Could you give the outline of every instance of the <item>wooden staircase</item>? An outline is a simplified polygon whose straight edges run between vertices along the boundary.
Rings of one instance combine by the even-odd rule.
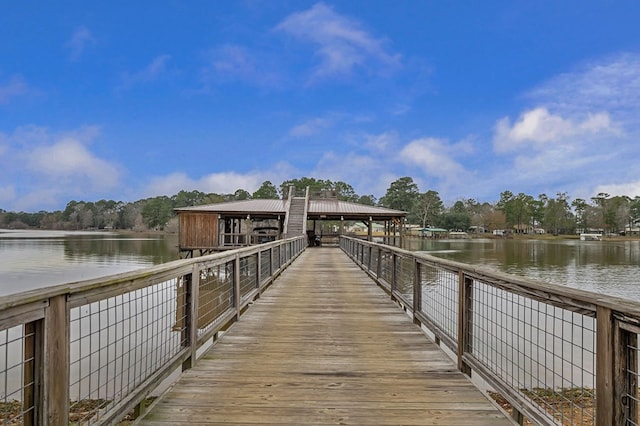
[[[287,225],[285,235],[286,238],[288,238],[306,234],[306,224],[307,202],[306,197],[292,197],[286,220]]]

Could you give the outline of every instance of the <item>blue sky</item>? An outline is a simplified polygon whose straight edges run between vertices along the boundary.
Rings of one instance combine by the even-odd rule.
[[[206,192],[231,193],[240,188],[253,192],[267,179],[278,185],[284,180],[304,176],[349,182],[359,195],[383,196],[391,181],[411,175],[422,191],[437,190],[448,205],[463,197],[494,203],[503,190],[532,194],[566,192],[573,198],[588,198],[600,192],[640,196],[640,1],[326,1],[153,1],[45,2],[0,0],[0,209],[31,211],[63,209],[68,201],[110,199],[126,201],[196,189]]]

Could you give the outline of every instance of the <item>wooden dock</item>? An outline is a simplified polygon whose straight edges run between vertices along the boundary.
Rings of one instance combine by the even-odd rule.
[[[283,425],[513,425],[458,369],[454,364],[388,297],[373,281],[338,248],[308,248],[215,344],[150,410],[140,421],[139,425],[202,425],[206,424]]]

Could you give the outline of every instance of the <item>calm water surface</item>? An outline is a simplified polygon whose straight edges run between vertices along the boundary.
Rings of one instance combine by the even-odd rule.
[[[0,230],[0,296],[47,286],[84,280],[134,270],[178,259],[177,236],[131,234],[122,234],[106,232],[25,231],[14,231]]]
[[[552,283],[633,299],[640,300],[640,240],[601,241],[493,239],[435,240],[415,238],[406,240],[407,248],[466,263],[483,266]],[[41,287],[84,280],[142,268],[178,259],[177,237],[173,235],[122,234],[103,232],[26,231],[12,231],[0,230],[0,296]]]
[[[547,282],[640,301],[640,240],[598,241],[562,240],[481,239],[451,240],[409,239],[407,243],[410,250],[421,251],[443,258],[486,267]]]

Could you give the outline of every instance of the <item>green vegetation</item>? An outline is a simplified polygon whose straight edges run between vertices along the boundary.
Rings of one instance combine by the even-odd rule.
[[[429,190],[422,193],[411,177],[401,177],[390,184],[385,194],[379,201],[372,195],[358,195],[350,184],[343,182],[304,177],[285,181],[278,186],[267,180],[252,194],[241,188],[230,194],[204,193],[200,191],[182,191],[172,196],[160,196],[129,202],[109,200],[89,201],[70,201],[62,211],[29,213],[0,210],[0,228],[32,228],[74,230],[101,229],[153,230],[178,231],[174,208],[251,199],[278,199],[286,196],[291,185],[299,195],[308,187],[314,196],[332,196],[344,201],[408,211],[408,222],[422,227],[430,226],[465,231],[471,228],[488,231],[500,229],[517,234],[573,234],[581,232],[600,232],[619,235],[640,226],[640,197],[612,196],[603,192],[588,200],[577,198],[572,201],[567,193],[557,193],[555,198],[542,193],[535,197],[522,193],[515,194],[508,190],[503,191],[495,204],[478,202],[473,199],[460,199],[450,206],[445,206],[437,191]]]

